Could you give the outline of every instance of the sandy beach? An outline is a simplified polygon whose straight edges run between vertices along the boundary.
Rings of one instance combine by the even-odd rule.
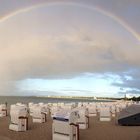
[[[98,119],[98,117],[90,117],[90,125],[88,129],[84,130],[80,130],[80,140],[140,140],[140,126],[121,126],[115,123],[115,119],[113,118],[111,122],[100,122]],[[0,118],[0,140],[52,140],[52,120],[50,116],[47,117],[47,122],[45,123],[40,124],[38,123],[34,123],[33,124],[31,116],[29,119],[29,130],[25,132],[15,132],[8,129],[10,121],[10,117],[9,116],[2,118]]]

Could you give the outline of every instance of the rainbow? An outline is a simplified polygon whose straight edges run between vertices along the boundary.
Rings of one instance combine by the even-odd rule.
[[[58,5],[63,4],[63,5],[67,4],[80,6],[81,7],[86,8],[90,10],[93,10],[105,16],[110,18],[119,24],[126,30],[139,42],[140,42],[140,35],[132,28],[124,21],[118,17],[107,11],[100,8],[96,6],[96,7],[83,4],[76,3],[64,2],[66,3],[62,2],[51,2],[47,3],[43,3],[35,5],[21,9],[6,15],[6,16],[0,18],[0,23],[5,21],[10,18],[17,15],[18,14],[30,11],[31,10],[42,7],[49,5],[55,5],[53,4]]]

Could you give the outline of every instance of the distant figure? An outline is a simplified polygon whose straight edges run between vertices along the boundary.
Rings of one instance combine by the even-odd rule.
[[[7,102],[5,102],[6,108],[7,106]]]

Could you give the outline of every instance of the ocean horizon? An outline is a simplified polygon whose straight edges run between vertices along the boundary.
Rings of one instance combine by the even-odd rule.
[[[78,103],[76,102],[109,102],[114,100],[104,99],[105,100],[99,99],[98,100],[88,97],[90,98],[85,97],[81,98],[82,97],[77,98],[79,97],[75,98],[62,97],[58,96],[60,97],[46,97],[48,96],[44,97],[30,96],[0,96],[0,104],[7,103],[9,105],[14,104],[20,102],[26,104],[30,103],[28,102],[39,103],[41,102],[46,103],[57,103],[62,102],[67,103],[74,102]]]

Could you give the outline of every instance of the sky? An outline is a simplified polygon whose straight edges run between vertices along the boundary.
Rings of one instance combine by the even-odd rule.
[[[129,94],[132,96],[140,96],[140,54],[139,56],[140,48],[140,0],[85,0],[22,0],[0,0],[0,95],[33,96],[48,96],[52,95],[59,96],[86,96],[109,97],[124,97],[125,94]]]

